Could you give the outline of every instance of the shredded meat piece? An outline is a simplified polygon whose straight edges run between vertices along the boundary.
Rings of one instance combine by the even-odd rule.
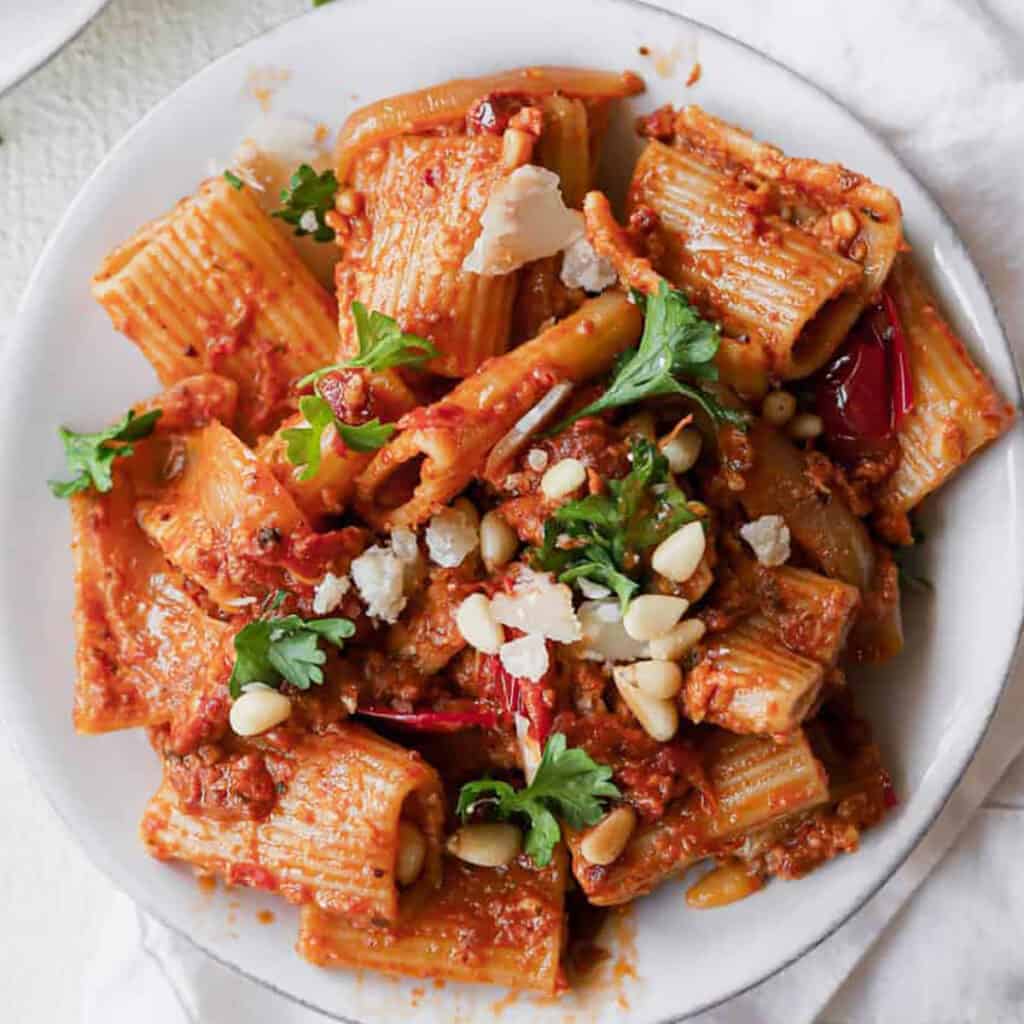
[[[169,753],[165,754],[165,767],[167,776],[181,798],[185,812],[227,821],[263,819],[272,811],[277,799],[277,790],[262,753],[251,751],[228,755],[217,745],[206,745],[196,752],[182,757]]]
[[[662,817],[668,804],[696,787],[703,789],[707,786],[699,756],[694,747],[683,738],[678,737],[668,743],[660,743],[652,739],[637,725],[618,715],[606,712],[582,716],[572,712],[564,712],[555,718],[553,729],[566,735],[568,745],[583,747],[595,761],[612,767],[614,780],[627,800],[644,820],[653,821]]]

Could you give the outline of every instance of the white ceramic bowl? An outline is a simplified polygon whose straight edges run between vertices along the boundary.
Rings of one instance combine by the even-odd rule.
[[[12,87],[36,69],[73,39],[106,4],[109,0],[4,0],[0,6],[0,94]]]
[[[108,421],[134,400],[157,389],[153,374],[132,345],[116,335],[88,292],[88,278],[108,249],[194,188],[213,156],[225,160],[257,111],[243,85],[252,70],[272,66],[292,73],[273,99],[276,114],[301,114],[336,126],[351,109],[372,99],[459,75],[539,62],[642,70],[650,90],[633,107],[645,111],[665,102],[695,101],[795,153],[840,160],[895,190],[903,203],[908,233],[974,353],[1010,399],[1021,400],[1012,360],[984,285],[946,217],[890,151],[843,108],[789,71],[726,37],[645,6],[613,0],[518,0],[514,18],[474,0],[392,0],[386,4],[354,0],[330,5],[283,26],[213,64],[161,104],[118,145],[74,202],[34,271],[6,355],[0,426],[0,528],[5,554],[0,584],[1,708],[20,751],[70,830],[112,880],[156,916],[225,963],[340,1020],[435,1022],[493,1016],[498,992],[450,986],[411,998],[415,984],[315,970],[294,955],[296,914],[279,906],[275,924],[260,927],[254,917],[272,898],[243,890],[202,898],[189,871],[149,860],[136,837],[137,821],[158,777],[157,763],[140,732],[78,738],[69,725],[73,662],[71,563],[67,506],[50,498],[44,480],[60,472],[57,423],[92,427]],[[686,910],[679,881],[665,886],[635,910],[636,980],[552,1002],[523,997],[502,1011],[506,1023],[559,1021],[576,1012],[586,1019],[649,1022],[679,1019],[751,986],[806,952],[842,923],[894,872],[932,823],[977,747],[1005,681],[1022,616],[1024,585],[1020,540],[1024,437],[1020,427],[971,464],[927,509],[926,573],[935,582],[934,598],[907,602],[907,653],[858,684],[904,802],[888,822],[868,835],[858,855],[840,858],[799,883],[775,883],[746,901],[709,914]],[[611,177],[623,183],[636,147],[624,112],[611,143]],[[637,54],[641,44],[680,54],[666,77]],[[700,83],[687,90],[682,84],[695,58],[704,66]]]

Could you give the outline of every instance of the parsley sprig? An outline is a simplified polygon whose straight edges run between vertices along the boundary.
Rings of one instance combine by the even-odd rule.
[[[634,438],[632,447],[630,472],[620,480],[608,480],[606,494],[595,494],[561,505],[546,522],[542,547],[532,549],[533,562],[538,568],[557,573],[559,581],[572,584],[583,578],[610,588],[618,596],[623,612],[639,588],[637,577],[642,567],[641,553],[659,543],[681,526],[698,518],[688,508],[686,495],[672,482],[667,460],[652,443],[644,438]],[[561,547],[559,541],[565,535],[572,546]]]
[[[631,296],[645,314],[644,330],[638,348],[623,353],[615,368],[611,382],[603,395],[557,426],[551,433],[556,433],[580,418],[659,396],[680,395],[689,398],[701,407],[714,422],[746,426],[746,414],[723,407],[707,390],[680,378],[696,381],[714,381],[719,374],[714,360],[720,344],[720,326],[701,318],[682,292],[671,288],[662,280],[657,295],[648,296],[634,290]]]
[[[239,698],[245,685],[256,681],[274,686],[284,679],[300,690],[308,690],[312,684],[323,684],[322,666],[326,661],[326,653],[319,647],[322,639],[340,649],[355,630],[353,623],[345,617],[305,620],[296,614],[280,617],[264,617],[249,623],[238,632],[233,640],[237,658],[228,684],[232,698]],[[270,610],[281,603],[276,599]],[[284,597],[279,591],[278,598]]]
[[[297,382],[300,388],[316,384],[326,374],[349,367],[363,367],[375,373],[401,366],[420,367],[440,354],[432,342],[415,334],[403,332],[393,318],[377,311],[369,312],[363,303],[354,300],[351,309],[356,328],[359,350],[357,355],[348,360],[320,368]]]
[[[393,435],[395,428],[392,424],[383,424],[377,417],[361,425],[347,425],[337,418],[328,402],[318,394],[300,398],[299,409],[306,421],[305,425],[282,430],[282,437],[287,443],[286,456],[292,464],[301,468],[299,479],[305,481],[313,479],[319,471],[321,460],[321,450],[323,433],[331,424],[349,449],[364,453],[375,451],[384,445]]]
[[[326,222],[326,214],[332,209],[339,184],[333,170],[328,170],[318,174],[309,164],[303,164],[293,173],[288,187],[281,190],[280,200],[284,207],[273,212],[272,216],[279,218],[292,225],[296,236],[312,235],[316,242],[329,242],[334,240],[335,232]]]
[[[556,814],[575,830],[596,824],[604,814],[603,800],[620,798],[620,792],[611,781],[613,769],[595,762],[582,748],[568,748],[564,734],[555,733],[548,739],[539,765],[531,783],[523,789],[517,790],[506,782],[490,779],[477,780],[463,785],[460,791],[456,811],[464,821],[477,806],[485,806],[493,817],[502,820],[518,816],[529,821],[524,850],[541,868],[550,863],[553,851],[562,835]]]
[[[55,497],[66,498],[90,488],[102,493],[109,492],[113,487],[112,466],[114,459],[131,457],[135,452],[132,443],[150,435],[163,412],[159,408],[138,416],[130,409],[121,420],[106,430],[94,433],[76,433],[64,427],[59,427],[59,435],[63,444],[67,468],[76,475],[70,481],[49,481],[50,488]]]

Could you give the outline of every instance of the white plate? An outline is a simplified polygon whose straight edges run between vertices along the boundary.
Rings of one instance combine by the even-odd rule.
[[[328,1014],[347,1020],[436,1022],[494,1016],[499,992],[450,985],[442,988],[313,969],[294,955],[295,913],[278,907],[274,925],[257,925],[255,912],[275,904],[267,895],[241,890],[204,898],[188,872],[149,860],[137,840],[137,821],[157,781],[157,765],[141,732],[78,738],[69,726],[73,661],[71,564],[67,507],[49,497],[44,480],[62,469],[54,432],[59,422],[97,426],[157,387],[152,372],[130,344],[116,335],[88,292],[88,277],[109,248],[195,187],[211,156],[225,157],[257,111],[244,85],[252,69],[284,68],[292,74],[274,98],[275,113],[305,115],[336,126],[355,105],[450,77],[536,62],[643,70],[650,86],[635,111],[670,101],[696,101],[794,152],[842,161],[894,189],[903,202],[909,236],[950,306],[959,329],[1006,395],[1021,400],[1014,367],[985,287],[945,216],[889,151],[843,108],[784,68],[719,34],[647,7],[611,0],[518,0],[512,17],[476,0],[395,0],[386,4],[349,0],[291,22],[213,64],[158,107],[118,146],[75,201],[35,270],[8,348],[0,422],[0,530],[6,556],[0,584],[1,706],[20,751],[70,829],[110,878],[152,913],[225,963]],[[928,829],[976,749],[1007,675],[1024,607],[1020,509],[1024,476],[1024,435],[1020,428],[972,463],[927,510],[927,572],[936,585],[935,598],[909,602],[906,653],[860,686],[904,802],[892,819],[868,835],[858,855],[840,858],[800,883],[775,883],[742,903],[709,914],[686,910],[679,881],[666,885],[634,911],[635,955],[623,948],[638,977],[554,1003],[524,996],[502,1010],[506,1024],[583,1019],[650,1022],[678,1019],[749,987],[803,954],[843,922],[890,876]],[[623,115],[613,146],[622,179],[634,145]],[[641,44],[678,57],[666,78],[637,53]],[[695,58],[704,66],[699,84],[687,90],[682,84]]]
[[[21,80],[73,39],[106,4],[109,0],[0,0],[0,94]]]

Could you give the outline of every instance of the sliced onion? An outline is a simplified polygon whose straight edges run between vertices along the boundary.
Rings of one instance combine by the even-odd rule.
[[[483,473],[484,479],[495,479],[497,472],[525,447],[531,436],[547,423],[562,402],[573,390],[574,384],[570,381],[562,381],[555,385],[529,410],[519,419],[506,435],[499,440],[491,450],[485,464]]]

